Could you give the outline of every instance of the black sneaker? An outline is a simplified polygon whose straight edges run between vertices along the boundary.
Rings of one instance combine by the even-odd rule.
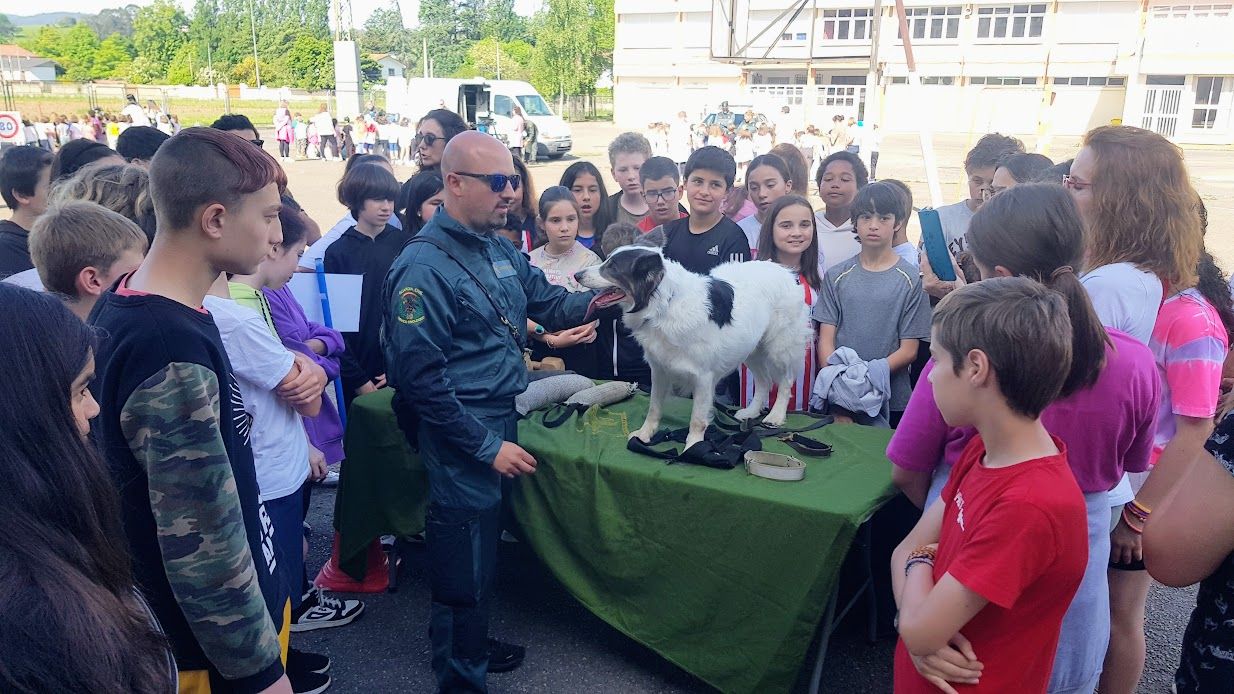
[[[502,673],[511,671],[520,667],[525,658],[526,648],[518,645],[506,643],[490,638],[488,642],[489,646],[489,659],[488,672],[495,673]]]
[[[319,588],[313,587],[303,597],[301,606],[293,611],[290,631],[295,633],[342,626],[350,623],[363,613],[365,605],[359,600],[342,600],[325,595]]]
[[[331,679],[326,673],[332,664],[327,656],[298,650],[291,647],[288,652],[287,665],[285,669],[288,679],[295,694],[318,694],[329,688],[331,684]]]
[[[332,684],[331,679],[329,675],[311,672],[304,672],[296,674],[287,673],[292,690],[296,694],[319,694],[327,690]]]
[[[328,656],[304,651],[294,648],[289,648],[286,669],[288,673],[294,672],[298,674],[307,673],[325,674],[331,667],[331,661]]]

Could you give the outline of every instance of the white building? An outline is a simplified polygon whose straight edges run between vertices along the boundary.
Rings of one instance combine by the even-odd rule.
[[[1114,121],[1150,128],[1183,143],[1234,144],[1230,105],[1234,98],[1234,19],[1230,3],[1169,5],[1131,0],[1065,0],[1019,4],[968,4],[906,0],[906,22],[923,87],[918,98],[908,83],[908,66],[894,3],[846,0],[618,0],[614,68],[615,119],[625,127],[641,127],[685,109],[694,119],[728,99],[735,111],[750,106],[765,112],[787,102],[798,115],[826,130],[832,116],[839,114],[878,123],[884,132],[913,132],[924,117],[937,132],[1000,132],[1072,136]]]
[[[46,82],[55,82],[57,74],[57,63],[50,58],[4,55],[0,55],[0,76],[4,81],[33,83]]]
[[[402,78],[406,77],[406,65],[388,53],[375,53],[370,56],[381,67],[381,78],[383,81],[392,78]]]

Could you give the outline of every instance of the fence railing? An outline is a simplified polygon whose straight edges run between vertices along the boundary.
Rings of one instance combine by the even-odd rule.
[[[589,94],[564,97],[564,101],[559,99],[551,101],[552,107],[558,110],[558,115],[566,121],[598,120],[611,119],[613,112],[613,98],[611,94]]]

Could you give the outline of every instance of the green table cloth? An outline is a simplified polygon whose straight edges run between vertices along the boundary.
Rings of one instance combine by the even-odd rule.
[[[659,460],[627,451],[628,432],[640,427],[649,400],[641,394],[621,404],[586,412],[557,429],[545,429],[540,411],[520,424],[520,443],[539,460],[536,474],[520,479],[513,490],[513,509],[530,546],[571,593],[598,617],[724,692],[778,692],[792,689],[858,526],[895,493],[885,452],[891,431],[853,425],[832,425],[804,434],[835,446],[830,458],[807,458],[771,438],[764,440],[764,450],[795,455],[808,465],[804,481],[777,482],[748,475],[743,468],[720,470]],[[672,397],[666,406],[662,427],[680,428],[688,423],[690,401]],[[791,415],[785,428],[802,427],[814,420]]]
[[[394,392],[390,388],[355,398],[349,411],[344,443],[347,457],[341,471],[335,509],[335,528],[338,532],[339,567],[358,581],[364,578],[367,548],[374,539],[386,534],[407,537],[423,531],[428,501],[428,478],[418,455],[412,452],[396,422],[390,404]]]
[[[570,592],[598,617],[725,693],[790,691],[838,578],[839,570],[860,524],[895,493],[885,452],[891,431],[851,425],[830,425],[803,435],[834,445],[830,458],[804,458],[774,439],[764,439],[765,450],[796,455],[808,465],[803,482],[778,482],[750,476],[741,468],[726,471],[663,461],[626,451],[628,432],[640,426],[649,401],[643,394],[604,409],[594,408],[553,429],[544,427],[542,411],[520,422],[520,442],[538,461],[537,473],[517,479],[511,503],[529,546]],[[422,530],[428,487],[424,468],[407,446],[390,410],[388,390],[356,398],[350,412],[345,442],[347,454],[337,499],[335,524],[340,533],[340,564],[351,576],[363,576],[365,547],[380,534],[409,535]],[[690,401],[673,397],[666,405],[663,428],[686,426]],[[785,427],[802,427],[814,420],[794,414]]]

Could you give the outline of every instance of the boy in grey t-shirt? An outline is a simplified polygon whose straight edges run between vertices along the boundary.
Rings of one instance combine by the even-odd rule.
[[[818,355],[824,365],[833,352],[840,347],[850,347],[864,362],[886,359],[891,376],[890,409],[893,422],[906,407],[911,393],[908,368],[917,355],[918,341],[930,336],[930,303],[923,291],[918,270],[898,256],[892,247],[895,228],[908,217],[903,195],[892,185],[879,182],[863,188],[855,198],[852,214],[861,249],[858,255],[829,269],[824,277],[820,297],[813,310],[813,317],[820,325]],[[833,412],[839,421],[852,420],[846,412]]]

